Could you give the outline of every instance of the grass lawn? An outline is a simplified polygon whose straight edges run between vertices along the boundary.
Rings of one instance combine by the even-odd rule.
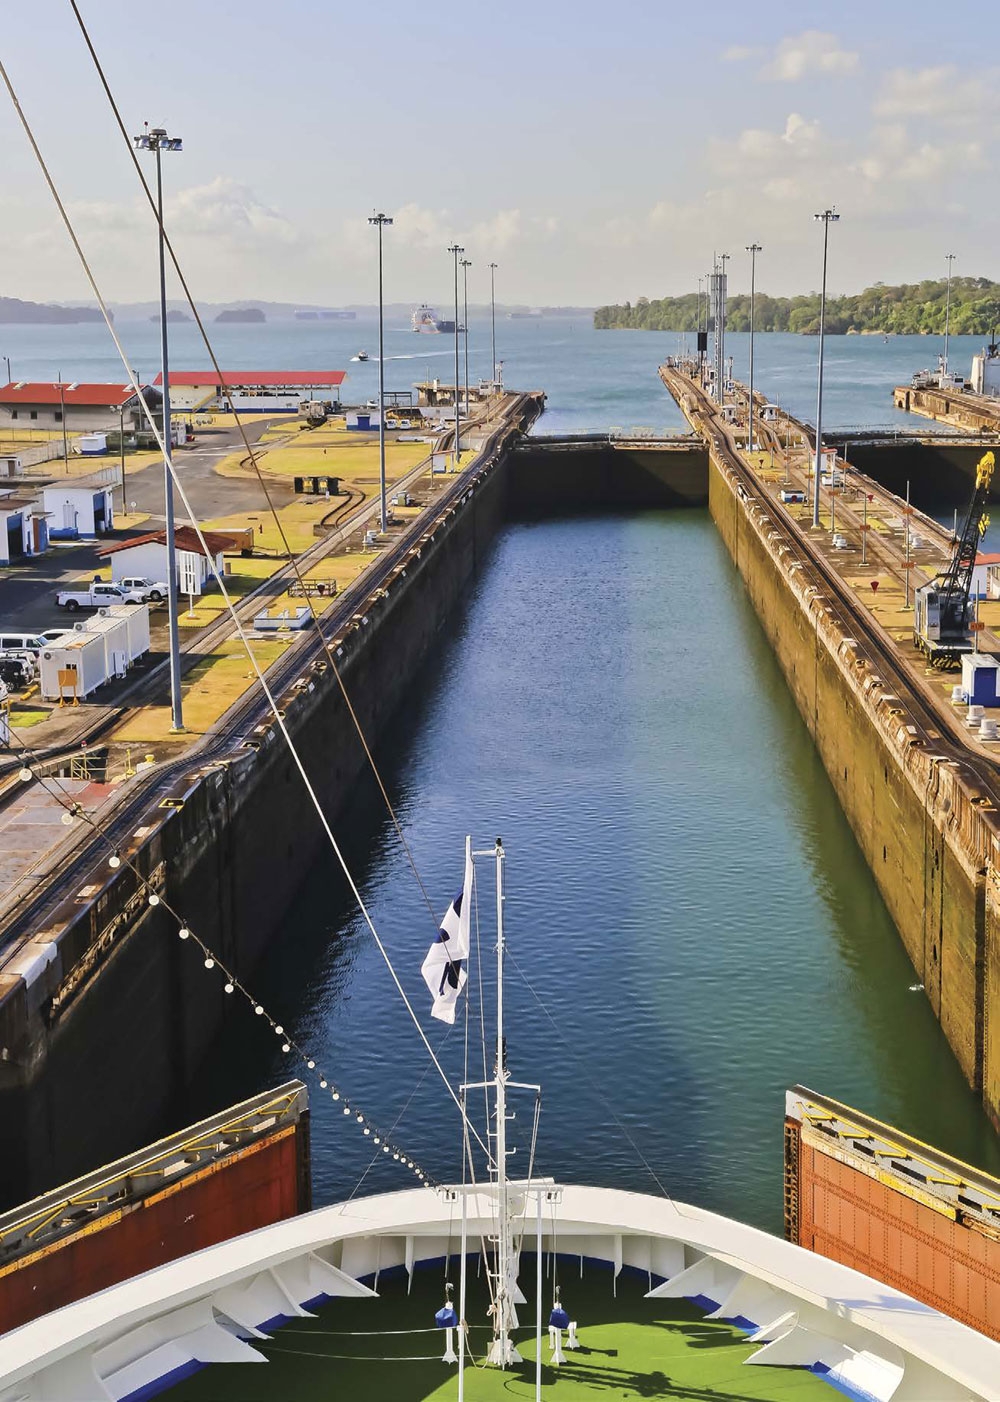
[[[189,733],[204,734],[240,696],[256,683],[256,675],[239,639],[231,639],[203,658],[182,680],[182,699],[185,727]],[[132,712],[112,736],[116,742],[143,743],[163,742],[172,739],[170,705],[143,706]],[[251,644],[261,668],[266,669],[283,651],[285,643],[271,638]]]
[[[580,1347],[561,1368],[550,1367],[547,1328],[543,1340],[543,1396],[556,1402],[621,1402],[650,1398],[682,1399],[686,1402],[798,1402],[802,1399],[834,1399],[837,1395],[818,1377],[802,1369],[743,1366],[757,1348],[733,1327],[705,1319],[702,1310],[684,1301],[645,1301],[646,1277],[620,1276],[614,1298],[610,1270],[591,1267],[582,1281],[575,1266],[563,1278],[563,1302],[579,1327]],[[272,1343],[254,1344],[270,1359],[268,1368],[238,1364],[211,1366],[162,1395],[173,1402],[318,1402],[335,1397],[368,1402],[450,1402],[457,1397],[457,1367],[441,1363],[443,1333],[432,1329],[434,1312],[444,1302],[441,1269],[419,1272],[407,1297],[405,1276],[379,1280],[379,1300],[337,1300],[318,1308],[316,1320],[297,1319],[274,1331]],[[530,1303],[519,1308],[524,1325],[515,1338],[525,1363],[508,1371],[466,1365],[465,1394],[469,1402],[528,1402],[535,1396],[533,1271],[522,1267],[521,1286]],[[481,1284],[470,1278],[470,1349],[480,1363],[490,1336]],[[546,1310],[551,1304],[551,1286],[545,1282]],[[448,1277],[457,1284],[457,1269]]]

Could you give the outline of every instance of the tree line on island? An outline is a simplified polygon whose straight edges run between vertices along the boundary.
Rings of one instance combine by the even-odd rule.
[[[891,286],[878,282],[858,294],[826,297],[826,332],[836,334],[944,334],[948,285],[943,279]],[[705,298],[697,293],[659,299],[639,298],[635,304],[598,306],[594,314],[595,329],[635,329],[657,331],[694,332],[704,326]],[[984,278],[955,278],[951,282],[950,330],[952,334],[990,335],[1000,323],[1000,284]],[[820,293],[790,297],[774,297],[758,292],[754,300],[754,330],[814,334],[819,333]],[[726,327],[733,332],[750,330],[750,297],[748,292],[727,298]]]

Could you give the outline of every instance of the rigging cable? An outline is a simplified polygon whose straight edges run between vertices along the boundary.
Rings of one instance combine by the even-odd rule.
[[[210,561],[226,606],[283,738],[354,898],[404,1005],[449,1095],[462,1115],[463,1108],[414,1010],[343,855],[325,812],[286,726],[283,714],[278,706],[233,604],[223,577],[218,571],[200,525],[193,511],[182,481],[177,472],[123,349],[99,286],[15,91],[5,65],[0,59],[0,74],[66,230],[76,251],[131,384],[141,404],[204,553]],[[482,1146],[478,1132],[472,1131]]]

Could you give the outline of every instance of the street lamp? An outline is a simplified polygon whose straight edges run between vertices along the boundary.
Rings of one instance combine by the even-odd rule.
[[[57,386],[60,398],[60,419],[62,430],[64,461],[64,472],[68,475],[69,470],[68,463],[68,439],[65,406],[65,386],[61,378],[61,371],[59,371],[59,381]]]
[[[819,338],[818,377],[813,505],[813,527],[818,528],[820,524],[820,485],[822,450],[822,408],[826,294],[828,235],[830,222],[838,222],[840,217],[832,207],[814,215],[814,220],[824,222],[823,262]]]
[[[498,266],[494,261],[489,264],[491,279],[491,357],[492,373],[491,378],[495,385],[497,376],[496,365],[497,365],[496,352],[495,319],[495,271]]]
[[[469,400],[469,347],[467,270],[472,265],[470,260],[462,258],[461,263],[463,271],[464,299],[464,310],[463,314],[465,389],[465,414],[468,421],[470,415]]]
[[[165,532],[166,539],[169,646],[172,730],[178,732],[184,730],[181,687],[178,620],[178,587],[176,557],[172,468],[172,446],[169,377],[161,151],[178,152],[182,150],[182,139],[168,136],[163,128],[149,128],[147,123],[144,133],[134,138],[136,149],[154,151],[156,164],[160,310],[160,329],[162,384],[162,416],[164,451]]]
[[[7,382],[12,383],[11,361],[9,356],[4,355],[2,358],[6,365],[7,377]]]
[[[380,467],[380,532],[384,534],[387,529],[386,486],[384,378],[383,279],[383,228],[393,223],[392,218],[382,213],[373,213],[367,222],[378,227],[378,271],[379,293],[379,445]]]
[[[946,379],[948,374],[949,352],[950,314],[950,296],[952,276],[952,265],[956,257],[952,252],[946,255],[948,266],[946,301],[946,318],[944,338],[943,376]]]
[[[755,265],[756,253],[762,250],[762,246],[753,243],[745,248],[751,254],[751,285],[750,318],[749,386],[748,431],[748,451],[752,453],[754,449],[753,420],[754,408],[754,318],[755,296]]]
[[[117,407],[120,421],[120,433],[119,440],[122,498],[122,511],[123,515],[127,514],[126,479],[124,437],[124,415],[125,401],[123,398]],[[109,406],[113,411],[116,406]]]
[[[454,258],[454,357],[455,379],[454,395],[455,417],[455,428],[453,460],[456,469],[461,460],[460,437],[459,354],[459,318],[458,277],[459,255],[464,255],[464,248],[455,243],[447,248]]]

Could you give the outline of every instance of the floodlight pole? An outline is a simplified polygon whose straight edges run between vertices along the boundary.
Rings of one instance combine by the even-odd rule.
[[[380,212],[370,216],[368,222],[378,227],[379,347],[379,448],[380,470],[380,533],[384,534],[387,528],[385,427],[384,378],[384,315],[383,292],[383,228],[393,223],[392,218]]]
[[[749,361],[749,395],[748,418],[748,451],[752,453],[754,449],[753,419],[754,411],[754,320],[755,298],[755,265],[756,253],[762,250],[762,246],[753,243],[746,247],[751,256],[750,336]]]
[[[817,404],[813,496],[813,527],[818,528],[820,524],[820,486],[822,451],[822,408],[824,355],[828,236],[830,222],[838,222],[840,217],[836,212],[834,207],[814,215],[814,219],[824,223],[823,261],[819,341]]]
[[[162,150],[181,151],[180,138],[170,138],[163,128],[148,129],[148,123],[143,135],[133,138],[139,150],[153,150],[156,162],[162,390],[162,414],[164,453],[165,532],[166,540],[169,649],[172,732],[184,731],[181,685],[178,614],[178,594],[172,466],[172,439],[169,382],[168,333],[166,298],[165,251],[161,157]]]
[[[455,376],[454,395],[455,423],[453,461],[456,471],[461,459],[460,434],[460,396],[459,351],[459,313],[458,278],[459,256],[464,254],[464,248],[455,243],[447,249],[454,257],[454,370]]]
[[[497,375],[495,320],[495,271],[499,265],[492,261],[489,265],[491,278],[491,360],[492,370],[491,379],[495,386]]]
[[[952,274],[952,266],[957,256],[950,252],[946,257],[948,265],[946,300],[946,317],[944,339],[943,376],[946,380],[948,374],[949,356],[950,310],[950,301]]]
[[[462,257],[461,264],[463,270],[464,304],[463,318],[464,344],[465,399],[465,411],[466,421],[470,416],[469,377],[469,338],[468,315],[468,291],[467,276],[468,268],[472,266],[471,261]]]

